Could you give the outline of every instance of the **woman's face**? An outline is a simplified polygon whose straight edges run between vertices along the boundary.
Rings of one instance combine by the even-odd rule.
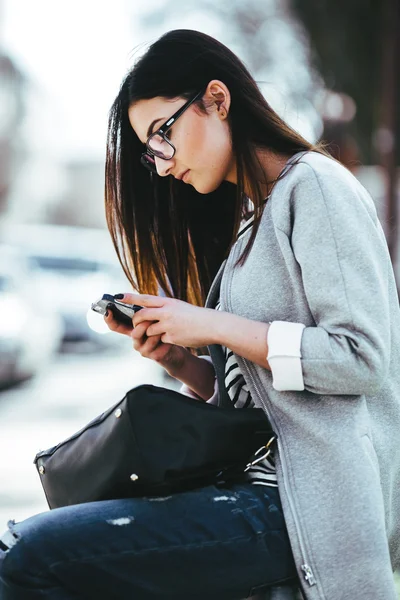
[[[227,118],[230,104],[230,94],[226,86],[218,80],[213,80],[208,84],[203,100],[207,109],[207,114],[202,113],[197,106],[191,105],[179,118],[167,133],[176,150],[175,154],[169,161],[154,156],[158,175],[163,176],[172,175],[178,179],[188,170],[183,181],[193,186],[199,193],[206,194],[216,190],[225,179],[236,184],[236,168],[232,150],[230,131]],[[131,105],[128,112],[131,125],[142,143],[145,144],[147,139],[147,131],[151,123],[157,119],[151,132],[155,131],[163,124],[181,107],[186,103],[185,99],[179,98],[172,100],[157,97],[151,99],[141,100]]]

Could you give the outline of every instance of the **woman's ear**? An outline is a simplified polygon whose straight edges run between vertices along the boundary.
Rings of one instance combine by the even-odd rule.
[[[229,112],[230,103],[231,99],[229,90],[225,84],[219,80],[213,80],[209,82],[206,91],[206,95],[208,98],[210,105],[214,105],[219,114],[223,118],[225,118]]]

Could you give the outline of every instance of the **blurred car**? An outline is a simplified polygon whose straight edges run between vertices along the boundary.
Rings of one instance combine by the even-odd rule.
[[[8,385],[28,378],[40,372],[44,367],[48,365],[60,345],[63,334],[62,321],[55,311],[45,309],[38,301],[30,279],[30,264],[28,259],[20,250],[0,243],[0,386]]]
[[[103,317],[91,311],[91,304],[105,293],[113,294],[130,290],[131,286],[127,280],[120,266],[107,231],[77,227],[46,225],[12,225],[3,234],[3,239],[12,240],[28,254],[32,262],[32,277],[35,287],[35,293],[42,305],[57,311],[62,316],[64,327],[64,341],[71,342],[87,341],[102,344],[119,344],[122,336],[113,335],[104,322]]]

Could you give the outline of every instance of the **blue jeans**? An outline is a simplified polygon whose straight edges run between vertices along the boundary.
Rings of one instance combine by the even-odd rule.
[[[0,600],[74,600],[147,600],[154,599],[195,600],[231,600],[245,598],[276,583],[295,577],[295,569],[277,489],[244,483],[226,488],[208,487],[167,497],[152,497],[106,501],[70,506],[38,514],[18,523],[10,520],[4,541],[11,540],[10,550],[0,550]]]

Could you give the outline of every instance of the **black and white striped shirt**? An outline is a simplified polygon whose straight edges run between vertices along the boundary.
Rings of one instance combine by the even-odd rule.
[[[254,407],[254,403],[247,385],[236,361],[233,352],[227,348],[223,348],[225,359],[225,384],[228,395],[236,408],[249,408]],[[269,456],[257,465],[251,468],[247,473],[247,478],[253,484],[277,487],[277,482],[274,458],[272,452]],[[255,216],[251,216],[246,222],[242,223],[238,233],[237,240],[251,231]],[[221,310],[219,300],[214,308],[217,310]]]

